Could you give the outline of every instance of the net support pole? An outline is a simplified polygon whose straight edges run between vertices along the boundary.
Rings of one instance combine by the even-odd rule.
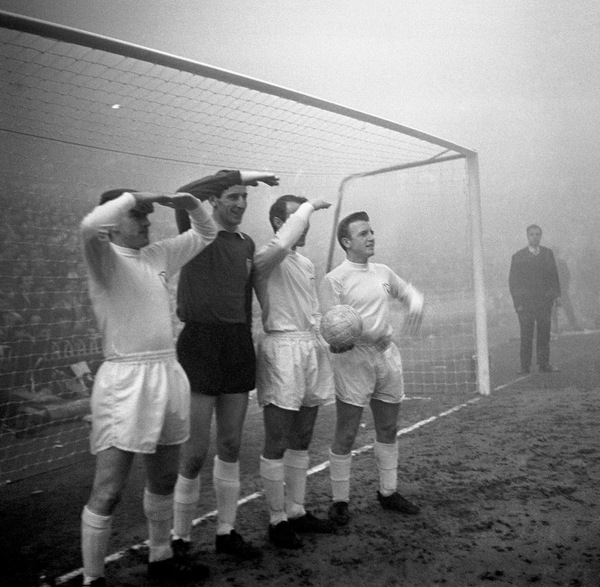
[[[490,395],[489,347],[488,343],[487,320],[483,265],[482,223],[478,159],[477,154],[471,154],[466,157],[467,177],[467,187],[469,207],[469,216],[471,233],[475,307],[476,349],[477,382],[478,392],[482,395]]]

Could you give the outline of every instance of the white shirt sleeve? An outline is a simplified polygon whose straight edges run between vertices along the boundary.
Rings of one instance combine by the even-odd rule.
[[[110,246],[110,231],[126,213],[136,205],[136,198],[131,193],[124,193],[115,199],[98,206],[83,219],[80,226],[83,248],[83,252],[88,268],[98,283],[105,284],[110,272],[111,261],[115,253]]]
[[[319,292],[319,297],[321,314],[325,315],[329,309],[336,305],[340,305],[340,294],[337,290],[335,281],[331,276],[327,275],[322,280]]]
[[[253,262],[254,270],[259,278],[267,277],[270,272],[283,260],[300,237],[307,226],[310,216],[314,210],[313,206],[308,202],[304,202],[286,221],[273,237],[269,243],[256,252]]]
[[[157,248],[163,249],[166,254],[166,264],[168,276],[169,277],[176,273],[180,268],[197,255],[216,239],[217,233],[217,227],[210,215],[203,205],[199,204],[197,208],[189,212],[189,217],[191,221],[191,228],[188,230],[172,238],[160,241],[156,244]]]
[[[424,296],[411,284],[406,282],[398,276],[390,269],[390,282],[392,286],[392,295],[408,308],[409,313],[417,312],[421,312],[424,304]]]

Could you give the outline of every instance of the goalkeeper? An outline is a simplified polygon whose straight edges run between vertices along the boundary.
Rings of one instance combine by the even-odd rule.
[[[182,193],[171,195],[135,192],[121,189],[104,193],[98,206],[82,220],[81,229],[85,261],[88,269],[90,297],[102,333],[105,361],[97,373],[92,396],[91,452],[96,455],[96,468],[92,492],[81,516],[83,568],[83,584],[100,587],[106,584],[104,577],[104,561],[111,532],[112,515],[122,493],[136,453],[143,453],[147,474],[143,504],[148,523],[150,539],[148,574],[152,579],[203,580],[209,569],[174,556],[170,543],[174,485],[176,480],[179,447],[189,436],[190,385],[176,358],[171,321],[167,280],[216,238],[216,227],[207,213],[190,194]],[[187,211],[192,219],[191,229],[174,238],[149,244],[149,215],[153,210],[153,203]]]
[[[269,244],[257,251],[254,258],[254,287],[262,309],[262,319],[265,336],[259,343],[257,355],[257,395],[259,404],[264,408],[265,441],[259,469],[269,510],[270,522],[268,532],[271,543],[280,548],[301,548],[302,542],[297,533],[333,533],[336,527],[329,520],[318,518],[304,508],[310,444],[319,406],[333,399],[333,379],[326,346],[317,333],[319,319],[318,300],[315,285],[315,272],[313,263],[296,251],[304,245],[311,215],[314,211],[330,208],[330,203],[320,200],[309,201],[298,196],[286,195],[280,197],[270,208],[269,219],[276,234]]]
[[[379,476],[378,501],[384,509],[409,514],[418,514],[419,508],[401,496],[397,490],[398,446],[397,437],[397,423],[400,405],[404,395],[401,357],[396,346],[392,341],[392,328],[389,318],[389,300],[396,299],[408,306],[408,315],[405,327],[407,333],[418,332],[422,318],[423,296],[415,288],[401,279],[388,266],[368,262],[374,254],[375,240],[367,212],[356,212],[340,220],[337,231],[338,242],[346,253],[346,260],[326,275],[321,285],[321,306],[324,315],[335,304],[351,305],[360,314],[363,324],[362,334],[355,345],[349,348],[332,348],[331,361],[334,374],[337,418],[334,440],[330,450],[330,472],[333,502],[329,510],[329,519],[339,526],[347,525],[350,518],[348,505],[350,489],[351,451],[361,420],[364,408],[368,403],[372,411],[376,434],[374,450]]]
[[[205,464],[210,446],[212,416],[216,415],[216,454],[213,461],[213,479],[218,511],[215,541],[216,552],[245,560],[262,557],[261,550],[243,538],[235,529],[240,486],[240,468],[239,457],[249,392],[255,388],[255,373],[256,361],[251,329],[252,313],[252,293],[251,274],[255,245],[251,238],[239,229],[247,207],[248,188],[261,182],[269,186],[278,185],[278,178],[273,174],[257,171],[222,171],[192,182],[182,188],[202,201],[207,199],[213,208],[212,217],[218,232],[216,240],[181,270],[177,296],[177,314],[185,324],[177,342],[177,355],[190,381],[192,393],[190,439],[183,447],[174,500],[174,550],[186,557],[191,550],[191,535],[195,513],[200,497],[200,473]],[[176,220],[181,233],[189,228],[188,214],[183,210],[176,210]]]

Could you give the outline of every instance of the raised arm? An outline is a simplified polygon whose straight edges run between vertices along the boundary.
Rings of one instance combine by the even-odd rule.
[[[241,172],[237,171],[223,170],[213,175],[204,177],[189,183],[179,189],[178,192],[183,192],[191,194],[201,201],[205,201],[212,195],[218,196],[226,189],[235,185],[240,185],[242,182]]]
[[[110,233],[121,218],[137,205],[137,201],[133,194],[125,192],[115,199],[98,206],[83,219],[80,226],[84,258],[90,274],[98,283],[106,285],[108,278],[113,252],[110,247]]]
[[[264,183],[270,186],[275,186],[279,184],[279,177],[271,173],[259,171],[239,171],[243,185],[257,186],[259,182]]]
[[[158,243],[159,248],[163,248],[167,253],[167,270],[169,277],[172,275],[214,241],[217,236],[217,227],[208,211],[202,206],[197,198],[188,194],[176,194],[182,198],[163,204],[175,208],[176,212],[184,211],[190,220],[190,229],[173,238]]]
[[[213,175],[204,177],[189,183],[181,187],[178,191],[190,194],[202,202],[206,200],[211,196],[219,196],[223,191],[232,186],[239,185],[243,183],[242,177],[239,171],[222,170]],[[180,233],[187,231],[191,226],[190,219],[186,210],[179,209],[175,211],[176,222]]]
[[[278,177],[270,173],[255,171],[222,170],[215,174],[204,177],[189,183],[181,187],[178,191],[188,193],[194,196],[201,201],[205,201],[212,196],[219,196],[228,188],[237,185],[250,185],[254,186],[261,182],[271,186],[278,185],[279,181]],[[176,222],[180,233],[184,232],[190,228],[190,222],[189,217],[185,210],[176,210]]]
[[[268,244],[260,249],[255,255],[253,263],[255,271],[255,276],[259,278],[267,276],[279,263],[281,263],[291,249],[297,242],[302,234],[306,230],[311,215],[315,211],[329,208],[331,204],[323,200],[316,200],[302,203],[294,213],[290,215]]]
[[[168,194],[160,192],[124,192],[123,194],[98,206],[84,218],[81,224],[81,231],[84,256],[88,267],[92,275],[98,283],[106,285],[110,276],[111,263],[115,253],[110,247],[111,233],[120,220],[134,209],[141,214],[148,214],[152,212],[154,203],[193,214],[198,217],[196,224],[201,224],[197,231],[210,242],[216,236],[216,230],[212,221],[205,212],[201,210],[198,200],[191,195],[184,193]]]

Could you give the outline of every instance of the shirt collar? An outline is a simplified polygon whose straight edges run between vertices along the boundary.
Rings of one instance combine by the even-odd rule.
[[[369,269],[369,260],[365,263],[359,263],[353,262],[349,260],[346,257],[345,261],[351,268],[364,271]]]
[[[141,253],[140,254],[141,249],[134,249],[126,247],[121,246],[111,242],[111,245],[116,251],[119,255],[129,257],[139,257]]]
[[[217,227],[217,232],[226,232],[232,234],[237,234],[243,239],[245,238],[244,235],[238,227],[233,231],[231,231],[225,228],[213,217],[213,221],[214,221]]]
[[[536,255],[538,255],[540,251],[540,249],[538,246],[537,248],[530,246],[528,246],[529,251],[533,254]]]

